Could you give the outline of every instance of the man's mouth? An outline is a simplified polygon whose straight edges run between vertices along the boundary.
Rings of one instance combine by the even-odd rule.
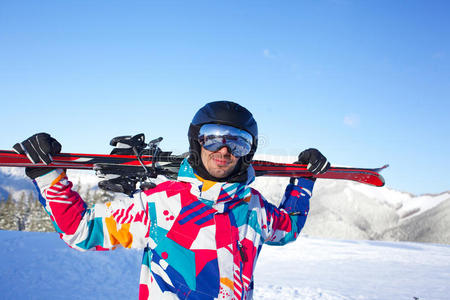
[[[229,164],[229,160],[228,160],[224,158],[219,158],[213,157],[213,161],[219,166],[225,166]]]

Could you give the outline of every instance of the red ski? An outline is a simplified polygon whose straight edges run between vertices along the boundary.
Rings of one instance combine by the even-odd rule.
[[[31,163],[27,157],[8,150],[0,150],[0,166],[19,167],[48,167],[48,166],[72,169],[96,169],[96,166],[101,166],[105,170],[105,166],[115,171],[124,174],[143,174],[144,169],[143,165],[157,174],[160,174],[175,178],[184,156],[171,155],[171,152],[160,152],[156,158],[150,155],[144,155],[140,156],[140,160],[135,155],[110,155],[92,154],[62,153],[53,157],[53,161],[49,166],[42,163],[36,164]],[[383,177],[378,173],[389,165],[386,165],[380,168],[372,169],[363,168],[331,167],[325,174],[314,175],[306,169],[306,165],[296,164],[277,163],[258,160],[253,160],[252,165],[255,170],[256,176],[298,177],[311,177],[329,179],[341,179],[354,181],[380,187],[385,183]]]
[[[266,161],[252,160],[252,165],[255,170],[257,176],[270,176],[293,177],[311,177],[327,179],[342,179],[354,181],[380,187],[385,185],[384,178],[379,173],[380,171],[388,167],[388,165],[384,165],[383,167],[372,169],[362,168],[340,167],[332,166],[326,173],[322,174],[314,175],[306,169],[307,165],[280,163],[275,163]]]

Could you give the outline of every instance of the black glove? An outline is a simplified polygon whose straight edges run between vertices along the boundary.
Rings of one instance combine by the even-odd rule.
[[[32,163],[36,164],[41,162],[48,165],[52,162],[52,156],[57,154],[61,152],[61,145],[56,139],[52,138],[49,134],[45,133],[39,133],[32,136],[20,143],[16,143],[13,147],[13,149],[16,153],[25,155],[29,158]],[[37,168],[31,167],[27,167],[25,170],[26,175],[32,179],[34,179],[49,172],[55,168],[47,167],[49,168],[41,167]]]
[[[309,165],[307,167],[308,171],[309,171],[315,175],[324,173],[330,168],[330,164],[327,160],[325,156],[318,150],[313,148],[310,148],[301,152],[296,163],[301,164],[305,164]]]
[[[324,173],[330,168],[330,164],[327,160],[325,156],[318,150],[313,148],[310,148],[300,153],[298,157],[298,161],[294,162],[296,164],[307,164],[307,169],[315,175]],[[290,183],[295,183],[295,179],[293,176],[290,180]],[[310,179],[315,180],[312,176]]]

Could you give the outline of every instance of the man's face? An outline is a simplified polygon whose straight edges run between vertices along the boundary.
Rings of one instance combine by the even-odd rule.
[[[238,162],[239,158],[237,158],[230,153],[227,147],[225,146],[214,152],[209,151],[201,147],[201,156],[202,162],[205,168],[209,174],[217,178],[224,178],[232,174]]]

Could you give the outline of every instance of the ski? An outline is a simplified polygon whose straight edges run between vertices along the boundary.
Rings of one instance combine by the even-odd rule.
[[[177,173],[181,163],[185,157],[181,155],[172,155],[171,152],[159,152],[157,156],[147,155],[142,155],[139,157],[132,155],[115,155],[93,154],[67,153],[61,153],[53,157],[53,162],[47,166],[43,163],[34,164],[30,162],[26,155],[21,155],[9,150],[0,150],[0,167],[54,167],[72,169],[91,169],[96,170],[100,169],[102,173],[126,175],[142,176],[150,174],[157,175],[161,174],[170,178],[176,178]],[[384,178],[380,175],[380,171],[388,167],[388,165],[374,169],[361,168],[339,167],[332,166],[326,173],[315,175],[308,171],[306,165],[298,164],[278,163],[259,160],[255,160],[251,162],[257,176],[296,177],[311,177],[325,179],[340,179],[349,180],[379,187],[385,184]]]
[[[341,179],[354,181],[379,187],[384,186],[385,182],[383,177],[380,175],[380,171],[388,167],[388,165],[385,165],[379,168],[375,168],[371,169],[365,168],[340,167],[332,166],[326,173],[314,175],[307,170],[307,165],[298,164],[278,163],[265,161],[255,160],[252,161],[252,165],[255,170],[256,176],[270,176],[293,177],[310,177],[328,179]]]
[[[68,153],[61,153],[56,156],[52,156],[53,160],[51,164],[47,165],[43,163],[34,164],[24,155],[18,154],[13,151],[5,150],[0,150],[0,166],[23,167],[58,167],[72,169],[93,169],[94,165],[101,163],[114,164],[128,166],[140,166],[141,164],[135,155],[124,155],[92,154]],[[166,162],[178,164],[179,166],[184,157],[181,156],[171,155],[171,152],[161,152],[156,158],[158,163]],[[153,161],[153,156],[149,155],[142,155],[141,158],[145,166],[152,166]]]

